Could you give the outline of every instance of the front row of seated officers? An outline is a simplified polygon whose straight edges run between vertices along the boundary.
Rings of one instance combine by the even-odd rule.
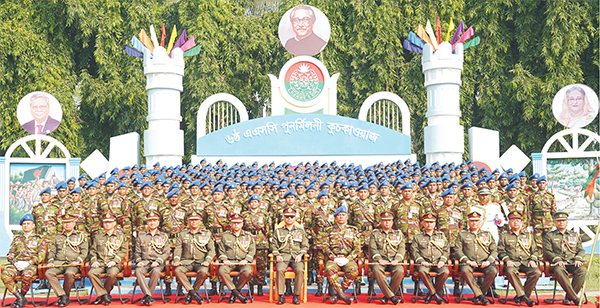
[[[475,296],[474,303],[485,305],[490,302],[484,295],[491,286],[497,274],[496,259],[504,262],[504,274],[516,290],[516,301],[532,306],[531,293],[541,275],[534,235],[523,227],[521,214],[515,211],[508,215],[510,230],[501,233],[497,245],[490,232],[481,230],[482,215],[475,211],[468,214],[468,228],[459,232],[454,245],[454,253],[450,256],[450,244],[444,232],[436,230],[436,214],[428,213],[422,217],[423,227],[415,236],[410,247],[410,255],[416,264],[415,273],[428,289],[426,301],[444,302],[443,286],[450,273],[448,259],[459,260],[460,275],[472,289]],[[209,279],[220,279],[232,293],[229,302],[246,302],[250,299],[240,292],[253,276],[252,263],[257,256],[255,235],[243,230],[244,218],[237,213],[230,216],[231,229],[218,235],[200,227],[200,216],[192,212],[187,218],[189,227],[182,231],[174,242],[159,227],[159,215],[151,211],[147,217],[147,230],[138,234],[132,259],[138,284],[144,295],[140,303],[150,306],[154,301],[152,295],[171,254],[175,277],[187,292],[185,303],[195,302],[202,303],[203,299],[197,292],[209,275],[210,262],[218,263],[218,276]],[[75,229],[75,217],[68,214],[62,218],[63,232],[50,241],[34,232],[35,226],[32,215],[27,214],[20,221],[24,233],[15,236],[7,256],[8,262],[0,276],[8,291],[16,296],[13,308],[22,308],[27,302],[25,296],[40,263],[46,262],[46,279],[59,298],[57,305],[63,307],[70,303],[69,293],[83,262],[89,260],[88,276],[97,294],[93,304],[110,305],[110,294],[128,251],[128,240],[124,234],[116,229],[116,217],[109,214],[102,218],[102,228],[90,243],[85,232]],[[331,301],[341,300],[349,304],[353,301],[345,292],[360,273],[357,261],[362,249],[359,229],[348,224],[348,209],[342,205],[334,212],[335,224],[320,238],[324,257],[324,274],[335,292]],[[401,231],[392,229],[394,217],[389,211],[380,214],[381,228],[372,231],[368,247],[372,274],[384,295],[382,302],[396,304],[402,300],[397,296],[404,276],[405,238]],[[579,305],[577,294],[582,287],[586,271],[582,265],[585,252],[578,234],[567,229],[567,213],[559,212],[554,215],[557,228],[544,235],[544,252],[552,273],[565,291],[567,299]],[[285,303],[284,273],[290,266],[295,273],[292,303],[298,304],[304,277],[304,257],[309,251],[308,238],[302,226],[296,222],[296,209],[288,208],[283,211],[284,223],[275,229],[271,246],[276,266],[278,303]],[[484,273],[483,283],[478,286],[473,275],[474,271]],[[185,273],[196,272],[195,284],[191,284]],[[236,284],[229,274],[234,270],[240,273]],[[18,290],[15,276],[22,276],[22,286]],[[527,276],[524,286],[518,276],[520,271]],[[64,274],[64,285],[60,286],[58,274]],[[385,272],[391,272],[391,280],[387,282]],[[573,282],[569,282],[568,273],[573,274]],[[433,272],[437,274],[433,283],[431,276]],[[342,282],[337,276],[343,272]]]

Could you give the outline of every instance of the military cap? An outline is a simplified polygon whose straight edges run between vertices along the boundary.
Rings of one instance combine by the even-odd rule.
[[[544,176],[540,176],[536,182],[536,185],[540,183],[542,181],[547,181],[545,174]]]
[[[32,214],[28,213],[24,215],[21,219],[19,224],[22,225],[23,222],[26,221],[30,221],[34,222],[34,218],[33,218]]]
[[[483,187],[481,187],[478,191],[478,195],[489,194],[487,195],[491,194],[491,192],[489,188],[485,186]]]
[[[179,184],[177,182],[173,182],[175,183],[172,183],[169,187],[168,191],[172,191],[173,189],[177,189],[179,188]]]
[[[517,188],[517,186],[514,182],[506,186],[505,191],[507,191],[507,192],[512,188],[518,189]]]
[[[284,198],[287,198],[288,196],[292,196],[296,197],[296,193],[294,189],[290,189],[284,194]]]
[[[87,175],[85,173],[81,175],[80,175],[78,179],[87,179]]]
[[[128,187],[126,181],[122,181],[122,183],[121,181],[117,187],[117,189],[124,187],[126,188]]]
[[[317,197],[317,199],[319,199],[324,196],[329,196],[329,194],[328,189],[325,189],[320,192],[319,193]]]
[[[254,200],[256,200],[260,201],[261,199],[259,195],[258,194],[254,194],[248,199],[248,203],[249,203]]]
[[[509,173],[513,173],[513,169],[511,168],[510,168],[506,170],[507,175]]]
[[[448,195],[454,195],[454,190],[453,188],[449,188],[445,190],[441,195],[441,197],[444,197]]]
[[[368,190],[368,185],[366,184],[362,184],[358,186],[356,190],[357,191],[364,190]]]
[[[481,220],[482,218],[482,214],[476,211],[474,211],[468,214],[468,220]]]
[[[283,210],[283,215],[286,216],[296,216],[296,210],[292,207],[288,207]]]
[[[228,192],[231,189],[236,189],[238,188],[236,183],[234,182],[232,182],[228,185],[227,190]],[[256,184],[255,185],[256,187]]]
[[[60,181],[62,182],[57,183],[55,187],[56,190],[63,189],[67,189],[67,183],[64,181]]]
[[[116,219],[116,218],[112,213],[108,213],[102,217],[102,221],[105,222],[110,221],[108,222],[112,221],[115,221]]]
[[[176,195],[179,196],[180,192],[179,194],[179,189],[177,188],[172,189],[174,190],[169,191],[166,197],[168,198],[172,198],[171,197]]]
[[[319,189],[321,189],[322,190],[326,188],[324,187],[330,187],[330,183],[328,181],[324,181],[319,187]]]
[[[197,219],[201,219],[201,218],[200,214],[194,211],[190,213],[187,217],[188,220]]]
[[[217,192],[221,192],[222,194],[223,190],[223,186],[221,185],[217,185],[217,187],[216,185],[212,191],[211,190],[211,195],[212,195]]]
[[[554,215],[554,219],[557,220],[567,220],[569,215],[566,212],[562,211],[560,212],[556,212]]]
[[[104,184],[106,185],[111,184],[116,184],[118,182],[117,178],[113,177],[115,176],[110,176],[105,182]]]
[[[426,222],[435,222],[437,217],[436,216],[433,212],[427,212],[429,213],[425,213],[422,217],[422,220]]]
[[[76,182],[76,181],[75,177],[72,177],[68,179],[67,182],[67,183],[72,182]]]
[[[460,182],[463,182],[467,180],[470,180],[470,176],[471,175],[467,174],[465,175],[461,178]]]
[[[128,178],[128,175],[126,173],[122,174],[119,178],[119,180],[123,180]]]
[[[335,214],[334,212],[334,216],[336,216],[340,213],[348,213],[348,209],[346,205],[344,204],[342,205],[336,209]]]
[[[64,215],[61,218],[63,223],[68,222],[72,222],[78,217],[76,216],[68,213]]]
[[[449,175],[447,174],[445,174],[441,179],[442,181],[446,181],[451,182],[451,179]]]
[[[127,166],[121,169],[124,171],[128,171],[131,169],[129,168],[131,167]]]
[[[454,186],[458,187],[459,185],[459,183],[455,180],[454,180],[448,185],[452,187],[453,186]]]
[[[481,179],[477,180],[478,181],[474,184],[477,185],[478,185],[482,183],[483,181],[484,183],[487,182],[487,178],[484,176],[482,176]]]
[[[230,216],[230,221],[233,222],[243,222],[243,217],[239,214],[235,213]]]
[[[80,187],[76,187],[69,193],[72,194],[76,193],[81,194],[82,191]]]
[[[525,171],[523,171],[518,174],[520,178],[521,177],[527,177],[527,176]]]
[[[98,178],[106,178],[106,177],[105,173],[103,173],[99,175]]]
[[[159,219],[160,217],[158,213],[154,211],[150,211],[147,216],[147,220],[155,219]]]
[[[94,187],[98,187],[98,184],[94,181],[88,181],[87,183],[87,187],[88,189]]]
[[[189,188],[190,188],[194,186],[195,186],[199,187],[201,184],[200,180],[196,180],[192,181],[188,187]]]
[[[539,178],[539,174],[537,173],[535,173],[528,178],[529,181],[533,179],[537,179],[536,180]]]
[[[508,218],[509,220],[512,219],[522,219],[522,215],[517,211],[513,211],[508,214]]]
[[[384,212],[380,214],[380,220],[393,220],[394,218],[393,214],[389,211],[384,211]]]
[[[204,182],[198,187],[201,189],[202,189],[207,186],[210,187],[210,186],[209,182]]]
[[[40,196],[45,193],[51,194],[51,190],[50,187],[48,187],[44,189],[40,192],[39,196]]]
[[[378,189],[381,189],[381,187],[385,186],[389,187],[390,185],[388,180],[384,180],[379,184]]]
[[[140,188],[141,189],[145,188],[143,187],[148,187],[152,188],[152,183],[149,181],[145,181],[147,182],[144,182]]]
[[[143,164],[141,166],[140,164],[140,169],[145,168],[147,167],[145,166],[147,165]]]

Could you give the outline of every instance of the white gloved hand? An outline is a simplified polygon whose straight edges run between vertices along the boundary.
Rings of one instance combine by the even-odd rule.
[[[338,266],[343,266],[342,263],[343,263],[342,259],[344,258],[337,257],[339,258],[335,258],[334,261],[337,265],[338,263]]]
[[[347,258],[343,257],[339,258],[337,258],[338,260],[337,264],[341,267],[346,266],[344,265],[348,264],[349,260]]]
[[[17,269],[17,270],[22,271],[28,266],[30,265],[30,262],[28,261],[18,261],[14,263],[14,264]]]

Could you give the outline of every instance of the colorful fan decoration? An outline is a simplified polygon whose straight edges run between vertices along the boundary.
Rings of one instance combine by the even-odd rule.
[[[403,45],[404,48],[412,52],[423,53],[423,47],[425,44],[429,44],[434,48],[434,53],[442,42],[441,33],[440,19],[438,16],[436,23],[436,30],[434,31],[429,19],[424,29],[421,23],[418,26],[416,33],[410,31],[407,39],[404,40]],[[465,49],[476,46],[480,43],[480,38],[479,36],[469,39],[474,35],[474,31],[472,27],[470,27],[465,30],[465,25],[464,21],[461,21],[453,35],[450,41],[450,34],[454,29],[454,25],[451,19],[446,36],[446,42],[449,42],[452,46],[452,50],[454,51],[456,44],[463,43],[464,50]]]
[[[133,35],[131,42],[132,46],[126,45],[125,48],[125,52],[127,55],[139,58],[143,58],[143,54],[148,53],[152,56],[155,46],[165,47],[165,40],[167,35],[164,23],[161,28],[161,39],[159,44],[156,32],[153,25],[150,26],[150,38],[144,29],[141,29],[137,37]],[[173,26],[173,30],[167,45],[166,50],[167,54],[170,56],[173,49],[177,48],[181,48],[184,57],[194,56],[198,54],[201,50],[200,46],[195,44],[195,41],[192,35],[188,40],[185,28],[177,38],[177,33],[176,26]]]

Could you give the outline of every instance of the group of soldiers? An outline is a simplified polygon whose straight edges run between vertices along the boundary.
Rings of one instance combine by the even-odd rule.
[[[459,259],[461,275],[474,291],[477,302],[486,305],[488,301],[484,294],[493,287],[493,277],[497,274],[494,262],[498,259],[505,263],[505,274],[517,291],[517,301],[533,304],[529,297],[540,273],[537,265],[543,258],[552,263],[551,271],[567,293],[568,300],[575,301],[585,275],[585,268],[581,266],[584,254],[578,234],[566,229],[566,213],[557,212],[554,196],[548,191],[545,176],[480,169],[471,162],[420,167],[408,161],[369,166],[308,163],[274,165],[239,164],[229,167],[220,160],[214,166],[204,160],[196,166],[161,167],[158,163],[148,170],[144,165],[112,170],[109,176],[103,175],[90,180],[85,174],[57,184],[55,197],[49,187],[40,192],[40,203],[20,221],[24,232],[15,236],[8,255],[8,263],[1,275],[8,290],[17,297],[12,307],[22,307],[26,302],[24,297],[38,264],[45,263],[47,280],[59,297],[58,307],[68,306],[70,289],[82,263],[88,260],[90,269],[87,274],[97,293],[95,304],[111,304],[110,293],[125,260],[133,260],[137,282],[144,294],[142,304],[151,305],[153,292],[169,259],[178,284],[188,292],[185,301],[203,303],[197,291],[207,278],[211,281],[211,296],[221,291],[216,287],[219,280],[233,293],[229,302],[247,302],[249,298],[240,291],[248,282],[250,290],[257,286],[256,295],[262,297],[269,252],[274,255],[277,271],[278,303],[285,304],[285,296],[293,295],[293,303],[297,304],[304,275],[304,257],[309,254],[308,283],[317,283],[317,297],[329,291],[334,302],[340,299],[349,304],[353,300],[343,292],[355,281],[354,294],[361,294],[358,260],[374,262],[367,292],[374,294],[374,279],[384,294],[383,302],[397,304],[400,283],[404,277],[403,261],[412,258],[418,266],[413,279],[422,281],[428,289],[425,300],[443,302],[442,287],[449,275],[448,259]],[[297,273],[293,288],[282,276],[289,265]],[[485,272],[485,277],[479,288],[472,275],[473,271]],[[529,278],[524,287],[519,286],[518,271],[526,272]],[[165,276],[165,296],[170,296],[172,277]],[[218,275],[209,276],[210,262],[218,264]],[[19,291],[12,277],[22,275],[22,285]],[[198,273],[193,286],[186,276],[188,272]],[[236,284],[229,275],[232,270],[240,272]],[[454,295],[458,296],[459,277],[455,277]],[[57,274],[64,274],[65,285],[58,284]],[[430,272],[437,272],[436,284],[429,279]],[[392,272],[391,283],[387,283],[384,271]],[[571,287],[566,272],[575,273]],[[331,287],[328,291],[322,287],[326,277]],[[256,262],[257,275],[252,275],[252,262]],[[103,283],[99,277],[103,272],[106,276]],[[344,272],[341,284],[338,274]]]

